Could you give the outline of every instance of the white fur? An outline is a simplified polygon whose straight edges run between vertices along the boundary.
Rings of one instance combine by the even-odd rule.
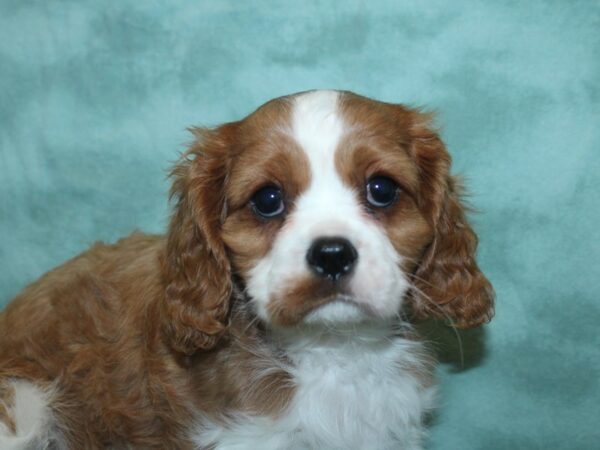
[[[356,248],[359,256],[350,281],[351,297],[339,299],[348,305],[320,308],[307,317],[307,321],[345,322],[350,318],[360,321],[365,319],[365,311],[379,318],[388,318],[397,314],[409,285],[400,267],[401,259],[386,236],[385,230],[364,212],[357,193],[343,182],[336,170],[335,163],[335,154],[346,127],[338,110],[338,93],[334,91],[313,91],[294,98],[291,129],[292,135],[308,157],[311,173],[311,183],[308,189],[296,199],[294,211],[286,221],[286,225],[276,237],[271,251],[251,271],[247,286],[250,297],[254,303],[259,317],[268,322],[269,318],[267,306],[274,296],[304,277],[311,276],[305,255],[315,238],[330,236],[340,236],[349,240]]]
[[[292,371],[297,387],[297,392],[286,414],[276,420],[264,417],[238,415],[225,424],[203,421],[196,429],[193,438],[199,447],[214,445],[216,450],[242,450],[259,449],[264,450],[301,449],[362,450],[421,449],[423,415],[431,408],[435,392],[433,387],[423,386],[423,379],[415,374],[426,364],[416,356],[421,354],[420,344],[387,334],[390,330],[363,329],[359,328],[334,335],[317,333],[312,337],[294,332],[283,332],[278,337],[294,364]]]
[[[0,450],[34,450],[50,448],[55,449],[67,448],[55,429],[53,416],[49,406],[52,395],[51,391],[43,389],[30,382],[23,380],[11,380],[9,383],[14,390],[14,401],[12,405],[6,405],[16,425],[16,433],[12,433],[5,425],[0,422]]]

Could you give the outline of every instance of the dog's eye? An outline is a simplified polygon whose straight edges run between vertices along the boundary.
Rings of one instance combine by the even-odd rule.
[[[274,186],[268,186],[260,189],[255,193],[251,199],[251,204],[255,212],[259,215],[265,218],[273,218],[282,214],[285,209],[281,190]]]
[[[367,187],[367,195],[366,193],[367,200],[371,205],[379,208],[383,208],[391,205],[396,200],[399,190],[398,185],[390,178],[383,176],[376,176],[368,180]]]

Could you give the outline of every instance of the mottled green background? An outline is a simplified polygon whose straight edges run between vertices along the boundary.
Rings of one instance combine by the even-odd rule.
[[[0,304],[4,304],[29,282],[98,239],[112,241],[136,228],[159,233],[168,218],[166,170],[190,137],[184,129],[191,124],[213,125],[243,116],[268,99],[291,92],[320,87],[347,89],[388,101],[427,106],[438,111],[444,137],[455,157],[455,170],[466,175],[472,192],[471,201],[481,212],[473,219],[481,237],[480,262],[497,288],[497,316],[487,329],[462,334],[466,362],[461,365],[455,335],[440,328],[426,331],[441,351],[442,406],[432,425],[430,449],[600,449],[599,229],[600,153],[600,1],[309,1],[52,1],[1,0],[0,5]]]

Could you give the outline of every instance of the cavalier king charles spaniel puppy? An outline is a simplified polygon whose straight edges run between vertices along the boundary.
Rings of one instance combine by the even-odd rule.
[[[403,106],[375,101],[346,91],[309,91],[272,100],[242,120],[210,129],[192,129],[195,141],[172,170],[174,210],[166,236],[134,233],[112,245],[100,243],[29,285],[0,315],[0,449],[94,449],[105,448],[176,449],[421,449],[424,417],[432,409],[435,391],[432,360],[410,324],[420,318],[439,317],[458,327],[475,327],[489,320],[493,313],[493,289],[475,262],[477,239],[465,216],[459,184],[449,173],[451,158],[426,114]]]

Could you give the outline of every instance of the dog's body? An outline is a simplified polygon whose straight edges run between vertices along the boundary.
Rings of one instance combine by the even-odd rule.
[[[414,315],[442,315],[462,326],[475,326],[492,317],[492,290],[474,262],[476,239],[466,222],[449,172],[449,156],[422,114],[398,106],[376,102],[348,93],[316,91],[273,100],[245,119],[213,130],[197,131],[198,141],[174,171],[173,195],[179,200],[166,237],[137,233],[112,245],[99,244],[30,285],[0,316],[0,448],[51,448],[364,449],[421,448],[422,419],[433,403],[432,362],[402,316],[407,299]]]

